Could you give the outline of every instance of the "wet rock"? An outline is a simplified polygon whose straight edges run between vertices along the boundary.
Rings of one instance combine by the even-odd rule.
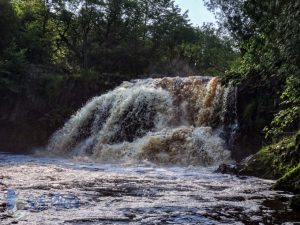
[[[284,176],[277,181],[273,187],[274,189],[278,190],[282,190],[292,192],[298,194],[300,194],[300,163],[298,166],[289,172]]]
[[[251,176],[257,176],[262,178],[271,179],[279,179],[274,187],[275,189],[287,191],[296,193],[300,193],[300,151],[298,150],[299,142],[298,134],[283,138],[279,141],[270,145],[264,147],[257,153],[243,160],[238,170],[239,174]]]
[[[225,164],[221,164],[216,171],[217,172],[224,174],[237,174],[237,167],[234,165]]]
[[[125,213],[124,216],[125,216],[132,220],[133,219],[137,216],[134,214],[129,213]]]
[[[261,150],[260,152],[254,155],[252,155],[243,160],[238,166],[237,170],[239,175],[250,176],[254,176],[266,179],[274,179],[272,180],[278,179],[283,175],[280,171],[274,168],[272,162],[272,158],[266,153]]]
[[[241,202],[246,200],[244,197],[240,196],[232,196],[234,197],[228,196],[230,197],[216,197],[216,199],[224,201],[235,202]]]
[[[6,203],[5,202],[1,202],[0,205],[0,212],[4,212],[6,209]]]

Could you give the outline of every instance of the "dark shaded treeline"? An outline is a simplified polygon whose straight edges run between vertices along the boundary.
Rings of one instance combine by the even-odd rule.
[[[31,0],[27,1],[11,0],[13,1],[3,0],[1,4],[1,41],[0,45],[1,55],[1,72],[10,72],[10,68],[4,61],[17,60],[20,66],[24,63],[53,65],[58,66],[71,74],[83,72],[110,73],[117,73],[131,75],[144,74],[157,72],[174,73],[166,68],[174,61],[182,61],[192,68],[196,72],[220,74],[225,70],[236,54],[232,51],[230,39],[219,38],[217,31],[210,25],[206,25],[200,28],[191,27],[186,13],[182,13],[172,0],[112,0],[108,1],[102,0],[71,0],[67,1],[55,0]]]

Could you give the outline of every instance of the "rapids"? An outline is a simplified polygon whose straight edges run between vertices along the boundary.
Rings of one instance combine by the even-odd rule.
[[[194,165],[209,166],[230,160],[230,152],[228,148],[229,141],[225,137],[231,135],[226,135],[224,130],[226,113],[233,109],[229,107],[234,99],[229,100],[232,91],[231,87],[226,89],[221,86],[218,78],[204,77],[191,77],[181,78],[170,78],[148,79],[126,82],[106,94],[92,98],[67,121],[64,126],[53,135],[47,148],[50,153],[55,155],[79,157],[87,157],[99,162],[132,163],[147,161],[165,165]]]
[[[170,167],[153,165],[124,165],[96,163],[84,163],[68,159],[18,155],[0,154],[0,221],[1,225],[17,224],[22,225],[92,225],[107,224],[154,225],[177,224],[200,225],[244,225],[274,225],[279,224],[292,225],[300,221],[300,215],[288,209],[287,202],[290,195],[270,190],[273,181],[264,180],[250,177],[239,177],[214,173],[215,167],[191,167],[174,166]],[[16,207],[9,211],[5,209],[5,198],[7,190],[12,188],[17,192]],[[59,204],[53,204],[52,198],[57,195],[66,198],[75,195],[79,202],[78,207],[71,207],[62,199]]]
[[[230,161],[230,147],[233,142],[238,127],[236,115],[236,89],[233,87],[223,88],[217,78],[203,77],[178,78],[149,79],[126,82],[106,94],[92,98],[80,109],[52,136],[46,149],[42,149],[33,155],[22,155],[0,154],[0,202],[0,216],[1,224],[17,224],[26,225],[41,224],[45,225],[70,224],[90,225],[103,224],[194,224],[210,225],[215,224],[273,224],[292,224],[300,219],[298,214],[291,211],[287,206],[288,198],[292,195],[271,190],[272,181],[255,178],[214,173],[218,164]],[[7,199],[12,193],[15,198],[9,205]]]

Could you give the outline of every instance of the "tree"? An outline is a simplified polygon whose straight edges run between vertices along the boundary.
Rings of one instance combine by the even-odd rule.
[[[232,45],[233,45],[231,39],[225,38],[227,37],[220,38],[217,30],[211,25],[207,24],[202,27],[195,30],[194,33],[194,40],[189,42],[185,42],[180,46],[179,51],[182,57],[189,61],[189,65],[194,65],[197,70],[205,74],[222,76],[233,61],[238,57],[238,53],[233,50]]]
[[[16,30],[17,23],[17,19],[14,11],[12,5],[11,5],[9,0],[2,0],[4,1],[0,1],[0,37],[1,35],[0,44],[0,54],[1,54],[3,50],[7,48],[10,44],[15,34]]]
[[[49,30],[49,23],[51,14],[50,9],[51,5],[48,0],[30,0],[28,1],[12,1],[13,6],[16,14],[18,18],[18,35],[15,37],[16,39],[17,46],[22,49],[26,49],[26,54],[28,62],[37,63],[48,63],[51,59],[53,36],[54,36],[51,30]]]
[[[229,55],[234,54],[226,41],[221,40],[217,33],[209,34],[208,30],[200,30],[193,27],[190,23],[186,12],[182,13],[179,7],[172,0],[68,0],[13,0],[11,5],[7,0],[3,9],[8,14],[1,21],[13,24],[16,28],[12,29],[4,24],[1,28],[5,34],[0,44],[0,48],[6,45],[6,41],[14,40],[14,49],[22,50],[26,60],[31,64],[38,65],[45,65],[62,68],[66,71],[79,74],[83,72],[100,73],[121,73],[132,77],[150,71],[152,67],[156,67],[159,72],[163,73],[165,68],[175,60],[184,62],[194,68],[205,72],[214,67],[221,67],[217,71],[223,72],[228,63],[220,64],[212,61],[225,55],[227,49]],[[202,66],[193,67],[197,63]],[[188,48],[192,50],[188,54]]]
[[[212,9],[217,10],[221,10],[221,21],[223,24],[236,40],[239,47],[242,50],[243,56],[227,74],[226,80],[238,81],[250,85],[250,89],[261,90],[256,93],[262,93],[270,99],[268,104],[274,106],[274,102],[282,101],[280,105],[276,104],[274,109],[278,112],[275,116],[271,126],[265,129],[268,135],[277,138],[287,133],[294,132],[299,128],[300,114],[299,97],[300,83],[300,69],[299,67],[300,57],[298,49],[300,49],[300,19],[299,15],[300,9],[300,5],[298,1],[269,1],[250,0],[242,1],[208,0],[207,5]],[[255,83],[251,82],[255,80]]]

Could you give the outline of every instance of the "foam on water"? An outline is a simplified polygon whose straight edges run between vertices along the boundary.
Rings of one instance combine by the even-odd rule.
[[[0,189],[3,193],[9,188],[13,188],[17,193],[16,205],[13,212],[9,213],[4,209],[6,199],[4,194],[0,194],[0,212],[1,224],[5,225],[17,223],[22,225],[35,224],[55,225],[60,224],[176,224],[261,224],[292,224],[300,219],[297,213],[293,214],[287,207],[287,203],[280,203],[275,199],[286,199],[291,196],[269,189],[274,182],[251,177],[240,177],[224,174],[214,173],[214,167],[205,167],[159,166],[149,163],[130,165],[79,162],[73,159],[52,158],[27,155],[12,155],[0,153],[1,176]],[[57,208],[52,204],[51,195],[58,194],[63,197],[71,194],[80,200],[80,208]],[[28,208],[32,202],[27,200],[34,199],[34,209]],[[269,202],[266,206],[265,201]],[[282,204],[279,208],[278,203]],[[269,204],[273,202],[273,206]]]
[[[59,155],[88,156],[97,161],[106,162],[130,162],[134,163],[146,160],[152,162],[163,164],[198,165],[211,165],[228,160],[230,156],[224,140],[219,136],[222,125],[222,115],[226,95],[217,78],[201,77],[178,78],[147,79],[125,82],[115,89],[103,95],[95,97],[75,113],[65,125],[53,135],[47,148],[51,153]]]

